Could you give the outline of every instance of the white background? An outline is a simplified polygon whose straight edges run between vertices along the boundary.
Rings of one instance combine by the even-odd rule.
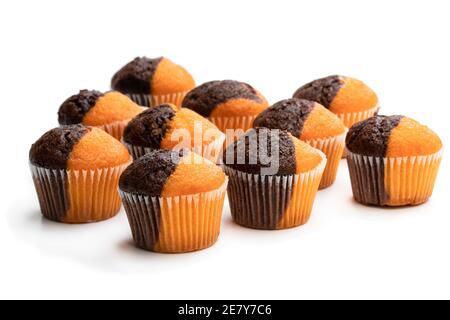
[[[222,233],[217,245],[202,252],[180,255],[163,255],[144,252],[134,248],[124,212],[108,222],[71,227],[42,220],[28,168],[28,151],[31,144],[46,131],[57,125],[56,111],[65,98],[83,88],[107,90],[112,73],[138,54],[153,57],[163,55],[186,67],[199,82],[229,78],[248,82],[263,92],[271,103],[290,96],[297,87],[312,79],[336,73],[361,78],[379,93],[383,113],[408,115],[428,125],[441,136],[445,145],[449,142],[450,50],[449,46],[450,12],[448,1],[280,1],[58,1],[0,1],[0,81],[2,118],[1,137],[0,298],[270,298],[450,298],[450,258],[449,157],[445,156],[433,196],[427,204],[417,207],[397,209],[380,209],[358,205],[352,199],[346,164],[343,160],[336,185],[318,194],[311,220],[306,226],[287,231],[269,232],[244,229],[231,223],[228,205],[225,209]]]

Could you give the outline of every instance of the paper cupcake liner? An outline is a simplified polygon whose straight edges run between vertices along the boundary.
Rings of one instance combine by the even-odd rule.
[[[30,164],[31,171],[37,194],[42,214],[47,218],[54,221],[69,223],[85,223],[105,220],[114,216],[118,213],[121,204],[119,195],[117,191],[118,181],[121,174],[130,163],[119,166],[108,168],[93,170],[70,170],[48,169]]]
[[[222,212],[228,180],[221,187],[210,192],[174,197],[153,197],[128,193],[120,190],[122,199],[129,222],[134,241],[137,247],[151,251],[167,253],[180,253],[200,250],[211,246],[217,241],[220,231]]]
[[[378,105],[376,107],[366,110],[358,112],[337,113],[336,115],[341,119],[346,127],[349,128],[355,124],[355,123],[369,118],[373,116],[378,113],[378,112],[380,108]]]
[[[218,129],[224,133],[226,133],[227,129],[242,129],[244,132],[252,128],[254,120],[255,120],[257,115],[253,116],[231,117],[210,117],[209,119],[212,123],[218,127]]]
[[[129,120],[117,121],[109,124],[94,126],[103,130],[115,138],[120,141],[122,138],[124,130],[128,123],[131,119],[127,119]]]
[[[328,187],[332,185],[336,179],[337,173],[342,155],[345,148],[345,139],[347,131],[342,134],[334,137],[319,139],[308,140],[304,141],[313,147],[322,151],[326,155],[327,161],[323,175],[320,184],[319,189],[323,189]]]
[[[223,145],[225,140],[225,135],[223,134],[217,139],[216,139],[208,145],[202,146],[202,150],[195,149],[191,150],[216,164],[222,152]],[[146,154],[150,153],[154,149],[146,147],[136,146],[130,144],[122,141],[122,142],[126,147],[132,156],[135,161]]]
[[[434,154],[425,156],[397,157],[378,157],[364,156],[349,152],[347,159],[350,175],[353,193],[355,200],[363,204],[383,206],[392,206],[415,205],[426,202],[432,194],[436,177],[442,157],[442,150]]]
[[[237,224],[250,228],[269,230],[292,228],[307,223],[310,217],[314,201],[326,163],[325,155],[322,161],[314,170],[296,175],[284,176],[266,176],[249,174],[235,170],[227,166],[223,166],[230,180],[228,191],[228,195],[232,217]]]
[[[141,106],[147,107],[151,107],[166,103],[170,103],[175,105],[181,108],[182,102],[187,92],[178,92],[180,93],[175,93],[163,95],[156,95],[134,94],[126,94],[130,99]]]

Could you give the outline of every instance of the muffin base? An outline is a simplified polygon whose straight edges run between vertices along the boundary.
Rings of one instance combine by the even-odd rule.
[[[30,168],[37,193],[41,211],[44,217],[52,221],[77,224],[78,223],[87,223],[100,221],[108,219],[116,215],[120,209],[121,203],[117,188],[120,175],[131,162],[115,167],[93,170],[66,170],[48,169],[30,164]]]
[[[316,168],[308,172],[295,175],[285,176],[266,176],[250,174],[235,170],[227,166],[223,167],[230,180],[228,190],[228,194],[231,212],[233,220],[238,224],[242,226],[255,229],[272,230],[291,228],[305,224],[309,220],[315,198],[326,164],[326,159],[323,154],[323,160]]]
[[[120,141],[122,138],[125,128],[131,119],[127,119],[129,120],[117,121],[109,124],[94,126],[98,128],[99,128],[103,130],[115,138]]]
[[[339,166],[345,147],[345,139],[347,132],[346,130],[343,134],[333,137],[321,139],[306,140],[304,141],[313,147],[322,151],[326,155],[327,159],[327,163],[320,184],[319,189],[323,189],[329,187],[335,182]]]
[[[134,94],[126,94],[129,98],[139,105],[145,107],[153,107],[162,104],[166,103],[170,103],[175,105],[181,109],[182,102],[184,98],[188,92],[187,92],[182,92],[163,95],[156,95]]]
[[[442,156],[442,150],[434,154],[426,156],[396,157],[376,157],[364,156],[349,152],[347,159],[354,198],[358,202],[366,205],[387,206],[394,206],[417,205],[421,204],[427,201],[432,194],[437,174]]]
[[[173,197],[153,197],[128,193],[120,190],[122,199],[136,246],[145,250],[163,253],[182,253],[196,251],[210,247],[217,241],[220,231],[222,212],[228,179],[218,190],[198,194]]]

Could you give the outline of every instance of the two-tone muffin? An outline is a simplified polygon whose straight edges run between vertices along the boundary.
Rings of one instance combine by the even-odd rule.
[[[408,117],[396,115],[392,116],[383,116],[379,115],[358,123],[351,127],[346,138],[346,144],[348,151],[347,159],[353,192],[355,200],[363,204],[383,206],[392,206],[415,205],[426,202],[431,195],[441,160],[442,143],[439,137],[427,127]]]
[[[337,115],[349,129],[354,123],[368,118],[376,114],[379,109],[378,98],[375,92],[363,82],[357,79],[349,77],[335,75],[315,80],[302,86],[294,93],[293,97],[303,99],[315,101],[321,104]]]
[[[225,171],[230,180],[228,190],[228,195],[232,216],[235,222],[246,227],[269,230],[289,228],[305,224],[309,220],[315,198],[326,163],[326,156],[320,151],[315,149],[284,131],[260,128],[250,130],[227,148],[223,159]]]
[[[320,184],[320,188],[325,188],[333,184],[336,178],[340,160],[344,151],[345,143],[345,137],[347,129],[339,118],[320,104],[316,102],[307,100],[293,98],[280,101],[264,111],[254,120],[254,127],[261,127],[284,130],[290,133],[295,137],[324,152],[327,158],[327,164]]]
[[[213,81],[202,84],[189,92],[183,100],[182,107],[191,109],[206,118],[210,119],[222,132],[226,133],[227,129],[239,130],[244,132],[251,128],[254,120],[256,116],[268,107],[268,103],[262,94],[247,83],[231,80],[225,80],[221,81]],[[234,141],[233,132],[227,135],[227,141],[230,140]]]
[[[174,63],[170,60],[164,57],[155,58],[137,57],[116,72],[111,81],[111,88],[128,95],[137,103],[143,106],[153,106],[164,103],[171,103],[180,106],[183,99],[187,92],[195,87],[195,82],[190,73],[183,67]]]
[[[94,127],[86,127],[82,125],[70,125],[53,129],[47,132],[32,145],[29,154],[30,166],[42,213],[48,219],[60,222],[73,223],[84,223],[104,220],[115,216],[120,208],[120,198],[117,190],[119,177],[131,160],[129,153],[121,143],[102,130]]]
[[[175,105],[169,104],[164,104],[149,108],[130,121],[124,132],[123,141],[135,159],[136,159],[153,150],[157,149],[172,150],[176,149],[178,150],[186,148],[214,162],[216,162],[222,150],[225,135],[211,122],[189,109],[184,108],[178,109]]]
[[[63,102],[58,111],[58,121],[60,125],[82,124],[88,126],[94,126],[102,129],[120,141],[124,128],[129,121],[141,112],[143,108],[136,104],[126,96],[118,92],[113,91],[105,93],[93,90],[82,90],[77,94],[73,95]]]
[[[220,231],[222,212],[227,183],[227,179],[220,167],[196,154],[189,151],[177,151],[155,150],[140,158],[128,167],[120,178],[120,191],[136,246],[151,251],[171,253],[189,252],[206,248],[214,244],[218,238]]]

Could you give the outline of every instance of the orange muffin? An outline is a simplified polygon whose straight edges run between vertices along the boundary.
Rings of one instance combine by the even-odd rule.
[[[260,113],[268,107],[268,103],[264,96],[251,86],[245,83],[231,80],[225,80],[223,81],[213,81],[202,84],[191,91],[187,94],[182,103],[182,107],[191,109],[198,113],[204,117],[209,119],[223,132],[227,134],[227,141],[233,142],[235,135],[243,134],[247,130],[252,127],[253,119]],[[233,131],[227,133],[227,129],[232,129]],[[239,129],[242,132],[232,132]]]
[[[284,131],[262,128],[256,128],[249,131],[228,147],[223,157],[224,169],[230,180],[228,194],[232,216],[235,222],[245,227],[268,230],[289,228],[305,224],[309,220],[315,198],[326,163],[325,155],[320,151],[315,149]]]
[[[42,213],[48,219],[60,222],[71,223],[84,223],[104,220],[115,216],[120,208],[120,199],[117,189],[119,177],[122,172],[131,161],[131,157],[123,145],[102,130],[94,127],[86,127],[82,125],[69,125],[50,130],[40,138],[32,145],[29,155],[30,165]]]
[[[58,120],[60,125],[82,124],[88,126],[94,126],[102,129],[120,141],[124,128],[128,122],[142,111],[142,108],[136,104],[126,96],[120,93],[115,91],[103,93],[93,90],[81,90],[79,93],[68,98],[60,107],[58,113]]]
[[[227,179],[220,167],[196,154],[186,150],[178,151],[154,150],[139,159],[129,166],[121,176],[119,185],[122,198],[136,246],[151,251],[170,253],[190,252],[206,248],[212,245],[217,241],[220,231],[222,211],[226,191]]]
[[[225,136],[216,126],[190,109],[183,108],[179,109],[174,105],[170,104],[164,104],[149,108],[132,120],[125,129],[123,140],[135,160],[136,159],[153,150],[158,149],[173,150],[188,149],[214,162],[216,162],[221,152]]]
[[[348,128],[357,122],[368,118],[376,114],[379,108],[377,94],[362,81],[353,78],[342,76],[334,75],[313,81],[301,87],[294,93],[293,97],[315,101],[321,104],[337,115],[344,123]]]
[[[171,103],[180,106],[184,97],[187,92],[195,87],[195,82],[190,73],[180,66],[165,57],[161,57],[152,59],[145,57],[137,57],[119,70],[113,77],[111,83],[111,87],[116,90],[128,95],[138,104],[149,107],[164,103]]]
[[[352,126],[347,135],[346,144],[349,153],[347,158],[354,198],[360,203],[369,205],[388,206],[416,205],[426,202],[431,195],[441,160],[442,143],[439,137],[427,127],[408,117],[396,115],[394,116],[375,116]]]
[[[264,111],[254,120],[254,127],[261,127],[284,130],[290,133],[295,137],[324,152],[327,158],[327,163],[320,185],[320,189],[325,188],[333,184],[336,178],[339,163],[343,153],[345,145],[345,137],[347,130],[345,126],[339,118],[320,104],[316,102],[307,100],[293,98],[280,101]]]

